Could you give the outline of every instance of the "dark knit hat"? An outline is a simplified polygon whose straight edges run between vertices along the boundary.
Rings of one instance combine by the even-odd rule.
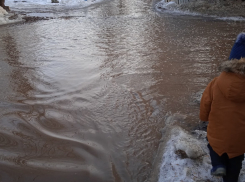
[[[236,40],[232,48],[230,55],[229,60],[235,59],[239,59],[238,60],[242,58],[245,58],[245,33],[243,32],[238,35]]]

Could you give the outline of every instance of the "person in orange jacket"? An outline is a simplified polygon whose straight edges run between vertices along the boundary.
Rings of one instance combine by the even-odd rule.
[[[237,38],[231,51],[229,59],[221,64],[221,74],[210,82],[203,93],[200,105],[200,121],[209,121],[207,129],[208,148],[209,148],[212,165],[211,174],[217,176],[222,176],[224,182],[237,182],[239,177],[240,171],[242,167],[242,161],[244,160],[245,146],[245,33],[240,33]]]

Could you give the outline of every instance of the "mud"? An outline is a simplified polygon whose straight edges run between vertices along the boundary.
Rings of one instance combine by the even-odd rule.
[[[31,23],[42,20],[49,20],[54,18],[48,17],[50,18],[45,17],[41,17],[31,16],[24,16],[21,18],[25,20],[24,24],[25,23]]]

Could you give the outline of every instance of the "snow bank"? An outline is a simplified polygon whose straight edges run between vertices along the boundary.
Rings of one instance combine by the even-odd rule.
[[[14,10],[14,12],[25,12],[27,18],[28,17],[54,17],[54,12],[60,12],[64,10],[64,9],[75,8],[80,8],[87,7],[93,4],[99,3],[104,1],[106,0],[23,0],[5,0],[5,5],[10,7],[11,10]],[[9,14],[4,10],[1,7],[0,12],[0,25],[5,24],[18,22],[23,21],[23,20],[20,15],[18,15],[10,13]],[[56,2],[58,3],[52,3],[52,1]]]
[[[178,126],[178,121],[186,119],[186,115],[175,114],[167,118],[165,127],[162,131],[162,138],[161,143],[158,150],[158,154],[155,160],[152,173],[149,182],[205,182],[209,181],[216,182],[222,182],[222,177],[217,177],[211,176],[210,171],[212,167],[208,149],[207,147],[206,132],[200,130],[196,130],[190,133]],[[241,172],[239,182],[245,182],[245,162],[243,162],[243,168]]]
[[[196,12],[191,12],[188,10],[183,10],[179,7],[181,6],[177,4],[173,1],[167,2],[164,1],[166,0],[161,0],[163,1],[158,2],[155,7],[156,7],[156,10],[160,12],[165,11],[177,14],[186,15],[198,16],[202,15]]]
[[[165,2],[165,0],[162,0],[156,4],[156,10],[160,12],[164,11],[182,15],[200,16],[209,17],[210,17],[221,20],[238,21],[245,21],[245,12],[244,10],[245,2],[239,2],[235,3],[232,1],[225,1],[222,3],[219,2],[214,0],[213,2],[200,0],[187,2],[185,0],[179,0],[179,2],[185,2],[187,3],[183,3],[177,4],[174,2],[177,0],[173,0],[169,2]]]
[[[82,4],[87,6],[93,4],[101,2],[103,0],[60,0],[61,5],[62,4],[69,5],[81,5]]]
[[[40,9],[43,6],[43,7],[44,8],[48,8],[47,6],[53,7],[66,6],[78,6],[82,7],[89,6],[96,3],[102,2],[104,0],[57,0],[58,3],[52,3],[52,0],[24,0],[26,1],[20,0],[6,0],[5,3],[7,5],[13,8],[23,7],[27,7],[29,8],[33,6],[38,6]]]
[[[165,0],[161,1],[160,2],[156,4],[156,7],[159,9],[172,9],[172,10],[176,9],[178,5],[174,2],[172,1],[168,2],[164,2],[164,1]]]
[[[8,14],[6,10],[4,10],[1,6],[0,8],[0,17],[4,16],[4,15]]]
[[[210,180],[213,182],[222,182],[221,178],[210,176],[211,162],[208,153],[207,144],[205,137],[206,133],[203,131],[195,131],[196,136],[201,138],[198,139],[188,133],[179,127],[175,126],[175,127],[171,128],[170,136],[170,140],[166,144],[166,145],[162,159],[162,163],[160,167],[159,179],[158,182],[181,182],[179,181],[188,182],[204,181]]]
[[[12,23],[23,21],[21,17],[20,16],[9,13],[1,7],[0,8],[0,25]]]

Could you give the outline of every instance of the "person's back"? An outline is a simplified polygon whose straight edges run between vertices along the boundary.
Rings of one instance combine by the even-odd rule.
[[[238,178],[244,157],[245,149],[245,72],[245,33],[239,34],[230,54],[229,61],[225,61],[221,66],[222,73],[219,76],[209,83],[202,96],[200,107],[200,120],[205,121],[209,121],[207,132],[207,136],[209,143],[210,154],[213,167],[210,174],[223,176],[224,182],[236,182]]]

